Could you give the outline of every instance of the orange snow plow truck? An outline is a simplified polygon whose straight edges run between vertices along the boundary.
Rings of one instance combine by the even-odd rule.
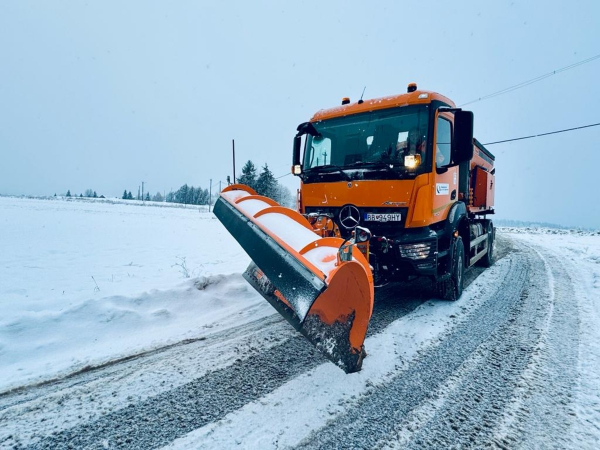
[[[373,309],[374,287],[393,281],[423,276],[430,277],[439,297],[450,300],[458,299],[462,293],[464,270],[476,263],[489,267],[493,258],[494,226],[486,216],[493,213],[495,181],[494,156],[473,138],[473,114],[455,107],[452,101],[437,93],[418,90],[416,84],[411,83],[406,94],[352,103],[346,97],[340,106],[317,112],[310,121],[299,125],[293,148],[292,173],[301,179],[297,212],[258,194],[247,186],[234,184],[224,189],[214,207],[214,213],[253,260],[244,275],[247,281],[328,358],[348,373],[360,370],[366,352],[363,344]]]

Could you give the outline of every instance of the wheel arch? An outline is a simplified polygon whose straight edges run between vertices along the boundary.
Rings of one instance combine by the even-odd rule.
[[[453,238],[455,232],[458,231],[458,234],[462,239],[463,244],[465,248],[465,265],[469,255],[468,249],[470,245],[470,239],[469,220],[466,206],[464,202],[456,202],[451,208],[448,215],[448,221],[446,225],[446,234],[449,238],[449,251],[451,255],[454,250],[453,246],[455,241]]]
[[[462,238],[465,249],[465,262],[468,257],[468,247],[470,238],[468,213],[465,203],[458,201],[450,209],[442,233],[437,235],[440,237],[438,243],[440,251],[446,256],[440,262],[438,275],[443,276],[452,273],[453,267],[452,255],[454,254],[456,240],[454,236],[455,232]]]

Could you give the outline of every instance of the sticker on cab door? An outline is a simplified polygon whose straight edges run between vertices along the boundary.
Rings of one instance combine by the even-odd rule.
[[[436,186],[436,195],[448,195],[449,193],[449,184],[447,183],[437,183]]]

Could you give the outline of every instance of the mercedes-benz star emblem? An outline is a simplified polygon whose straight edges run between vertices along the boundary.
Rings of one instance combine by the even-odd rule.
[[[339,216],[340,222],[344,228],[348,229],[352,229],[359,225],[360,219],[360,213],[357,207],[353,205],[345,205],[340,211]]]

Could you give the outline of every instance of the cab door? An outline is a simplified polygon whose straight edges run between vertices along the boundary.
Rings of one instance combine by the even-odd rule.
[[[437,222],[445,219],[452,204],[457,201],[458,193],[458,166],[450,166],[453,134],[453,119],[450,114],[437,112],[436,117],[433,151],[434,155],[433,162],[433,177],[434,175],[432,209],[433,222]]]

